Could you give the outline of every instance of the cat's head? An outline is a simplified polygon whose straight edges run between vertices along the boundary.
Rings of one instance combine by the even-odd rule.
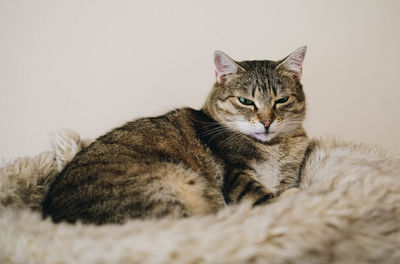
[[[203,108],[212,118],[227,128],[240,132],[262,142],[267,142],[276,137],[289,134],[300,128],[305,116],[305,98],[300,81],[302,72],[302,65],[306,51],[306,47],[301,47],[280,61],[268,61],[270,60],[236,62],[224,53],[216,50],[214,60],[215,64],[216,82]]]

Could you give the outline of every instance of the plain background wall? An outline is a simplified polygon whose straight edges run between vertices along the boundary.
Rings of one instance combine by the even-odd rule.
[[[400,87],[399,83],[400,61],[400,1],[363,0],[307,1],[199,1],[160,1],[10,0],[0,0],[0,156],[12,157],[35,154],[49,148],[48,132],[67,127],[77,130],[83,137],[95,137],[135,117],[154,115],[182,106],[200,108],[214,81],[213,51],[220,48],[236,60],[255,59],[281,59],[303,44],[309,46],[304,66],[303,82],[308,104],[308,111],[305,126],[310,136],[331,134],[355,141],[378,144],[392,150],[400,150]]]

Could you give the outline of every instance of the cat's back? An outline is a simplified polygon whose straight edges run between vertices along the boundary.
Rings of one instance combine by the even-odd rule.
[[[218,186],[222,185],[222,171],[217,161],[213,160],[208,149],[199,141],[196,129],[196,123],[201,121],[198,111],[188,108],[182,108],[159,117],[143,118],[130,122],[100,137],[92,144],[79,153],[56,178],[43,204],[43,212],[45,216],[51,215],[55,222],[65,220],[74,222],[79,219],[84,221],[101,223],[106,222],[120,222],[127,217],[146,217],[149,212],[154,211],[151,207],[157,207],[157,199],[153,199],[154,192],[163,197],[163,193],[176,203],[180,203],[180,196],[174,197],[166,185],[171,184],[178,184],[173,181],[188,183],[193,188],[192,192],[196,192],[196,183],[203,187]],[[164,208],[158,214],[174,215]],[[170,178],[172,175],[183,175],[179,178]],[[220,199],[213,196],[212,190],[209,199]],[[122,212],[131,210],[128,216]]]

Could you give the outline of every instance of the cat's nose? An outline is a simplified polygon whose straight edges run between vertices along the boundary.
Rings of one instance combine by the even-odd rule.
[[[269,128],[272,122],[273,121],[262,121],[264,122],[260,122],[264,125],[265,128]]]

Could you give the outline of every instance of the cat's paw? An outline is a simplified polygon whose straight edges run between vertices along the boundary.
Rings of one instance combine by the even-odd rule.
[[[273,193],[267,188],[258,182],[253,184],[254,188],[251,192],[251,194],[250,196],[253,201],[253,206],[257,206],[267,204],[273,201],[274,199],[275,198]]]

